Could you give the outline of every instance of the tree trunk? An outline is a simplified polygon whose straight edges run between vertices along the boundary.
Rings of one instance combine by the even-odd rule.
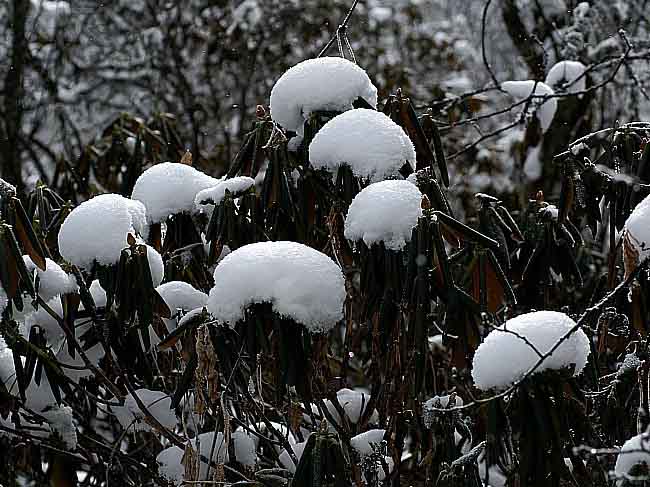
[[[28,46],[25,34],[27,18],[30,4],[30,0],[13,0],[12,9],[9,19],[12,36],[12,43],[9,69],[5,79],[4,90],[4,111],[5,115],[4,128],[0,134],[2,141],[0,147],[0,176],[7,179],[10,183],[15,185],[19,194],[24,190],[21,172],[21,160],[20,137],[23,115],[24,81],[24,70]]]

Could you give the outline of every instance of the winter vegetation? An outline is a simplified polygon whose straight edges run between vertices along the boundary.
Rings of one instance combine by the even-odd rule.
[[[650,2],[643,0],[390,0],[84,1],[9,0],[0,5],[0,105],[0,408],[1,486],[466,487],[613,487],[650,485]]]

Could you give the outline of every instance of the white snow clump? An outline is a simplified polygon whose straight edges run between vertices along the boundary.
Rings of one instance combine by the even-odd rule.
[[[168,429],[173,429],[176,425],[177,421],[174,409],[171,408],[171,397],[160,391],[154,391],[146,389],[139,389],[134,392],[148,411],[161,425]],[[133,395],[128,394],[126,398],[123,406],[114,407],[114,413],[120,423],[124,429],[132,428],[136,431],[149,431],[153,428],[145,421],[146,415],[139,407]]]
[[[502,83],[501,88],[517,100],[523,100],[532,95],[538,96],[549,95],[553,95],[554,91],[545,83],[532,80],[524,81],[510,81]],[[557,107],[557,98],[550,98],[542,103],[540,99],[534,98],[531,103],[531,107],[535,108],[535,113],[540,123],[542,130],[544,133],[549,129],[555,114]]]
[[[586,66],[580,62],[576,61],[560,61],[553,66],[548,73],[545,82],[550,88],[558,92],[565,84],[567,93],[574,94],[583,91],[586,86],[586,77],[582,75],[586,71]]]
[[[645,466],[645,469],[650,470],[650,437],[646,432],[635,436],[629,439],[623,444],[616,461],[614,471],[619,476],[624,477],[633,474],[632,469],[637,466],[641,467]],[[618,481],[617,485],[622,485],[623,478]]]

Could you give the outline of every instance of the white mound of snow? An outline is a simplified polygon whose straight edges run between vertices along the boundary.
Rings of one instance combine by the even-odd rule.
[[[412,229],[417,225],[418,219],[422,214],[421,203],[422,195],[419,189],[409,181],[403,180],[387,180],[371,184],[358,193],[350,205],[345,222],[344,236],[348,239],[354,241],[362,240],[369,246],[382,241],[389,250],[401,250],[411,238]]]
[[[239,176],[221,181],[217,185],[210,188],[199,191],[195,198],[195,205],[198,209],[207,204],[219,205],[225,195],[226,190],[235,194],[244,192],[255,185],[255,179],[245,176]]]
[[[168,429],[173,429],[176,425],[177,421],[175,412],[171,407],[171,397],[160,391],[154,391],[146,389],[139,389],[134,392],[151,415],[163,426]],[[145,420],[145,414],[139,407],[134,397],[129,393],[125,400],[124,406],[118,406],[113,408],[114,414],[124,429],[131,428],[137,431],[149,431],[153,428]]]
[[[46,257],[46,268],[44,271],[38,268],[27,254],[23,258],[26,268],[31,272],[36,271],[39,281],[39,294],[44,301],[48,301],[55,296],[74,293],[78,292],[78,286],[73,275],[68,274],[55,262]]]
[[[568,86],[566,90],[569,93],[574,94],[585,90],[586,84],[586,77],[582,76],[586,69],[585,65],[577,61],[560,61],[553,66],[548,73],[545,82],[551,89],[558,91],[564,86]]]
[[[215,285],[209,293],[208,309],[215,318],[233,326],[244,317],[244,310],[253,303],[270,302],[277,313],[290,318],[306,327],[312,332],[327,332],[343,318],[342,311],[346,293],[343,275],[340,268],[326,255],[305,245],[293,242],[282,241],[278,242],[263,242],[246,245],[227,255],[215,269],[214,276]]]
[[[310,59],[299,63],[288,70],[277,81],[271,91],[270,104],[271,118],[286,129],[302,134],[305,122],[313,111],[345,111],[353,108],[352,104],[360,96],[374,108],[377,103],[377,90],[364,70],[355,64],[341,57],[322,57],[315,59]]]
[[[155,288],[169,308],[173,317],[177,314],[179,310],[183,313],[193,310],[200,312],[203,307],[207,304],[208,295],[196,289],[191,285],[182,281],[170,281]],[[170,333],[176,328],[178,321],[177,317],[169,319],[163,318],[163,322]]]
[[[251,467],[255,466],[257,462],[257,437],[250,433],[241,429],[239,429],[232,434],[232,438],[234,445],[234,453],[237,461],[243,465]]]
[[[373,446],[379,446],[383,440],[386,430],[384,429],[372,429],[352,437],[349,444],[358,452],[361,457],[373,454]]]
[[[507,321],[505,324],[490,332],[474,354],[472,376],[476,387],[482,390],[497,389],[506,389],[524,376],[540,359],[538,352],[543,355],[549,352],[560,339],[568,333],[577,323],[564,313],[552,311],[539,311],[520,315]],[[565,340],[542,363],[534,372],[538,373],[550,369],[559,370],[575,365],[574,375],[580,374],[586,364],[590,350],[588,338],[582,330],[578,328]],[[537,353],[529,344],[536,348]]]
[[[153,285],[155,287],[160,285],[164,277],[164,265],[162,257],[152,246],[146,245],[147,249],[147,257],[150,269]]]
[[[342,407],[349,421],[354,424],[357,424],[367,409],[370,399],[370,395],[365,392],[344,388],[337,391],[337,400]],[[325,403],[330,413],[337,424],[341,424],[342,420],[335,406],[327,399]],[[369,418],[369,422],[373,423],[378,421],[378,413],[374,409]]]
[[[7,307],[9,302],[8,297],[4,289],[0,283],[0,314],[2,314]]]
[[[636,206],[626,221],[625,225],[625,229],[627,240],[633,245],[635,250],[639,253],[639,262],[650,256],[650,196],[648,196]]]
[[[647,433],[643,433],[629,439],[625,442],[620,451],[615,464],[614,472],[620,476],[631,475],[633,467],[645,465],[646,468],[650,469],[650,437]]]
[[[15,379],[15,366],[11,349],[7,345],[3,337],[0,335],[0,381],[6,385],[8,389],[11,389],[11,385]]]
[[[53,346],[58,345],[65,335],[63,330],[59,324],[58,318],[63,318],[63,309],[59,295],[46,302],[48,308],[54,313],[55,317],[41,305],[36,309],[28,304],[25,309],[31,311],[26,314],[22,323],[20,323],[19,330],[24,337],[28,340],[32,328],[38,326],[43,333],[47,341],[48,345]]]
[[[279,463],[286,469],[294,475],[296,470],[297,465],[293,462],[290,455],[286,450],[282,450],[278,458]],[[293,451],[299,463],[305,448],[307,444],[307,440],[292,445]]]
[[[201,191],[218,185],[220,180],[209,176],[188,165],[178,163],[164,162],[153,166],[142,173],[137,179],[132,192],[132,199],[140,201],[145,205],[148,222],[153,223],[163,222],[170,215],[186,212],[193,212],[196,194]]]
[[[77,432],[73,420],[73,415],[72,408],[64,405],[49,408],[40,414],[47,420],[52,432],[56,432],[60,437],[65,445],[72,450],[76,449],[77,443]]]
[[[309,159],[313,167],[328,169],[335,178],[338,167],[347,164],[355,175],[375,182],[391,177],[399,176],[399,170],[407,162],[415,169],[416,156],[413,144],[403,129],[383,113],[368,109],[354,109],[337,116],[327,122],[315,136],[309,148]]]
[[[177,446],[172,446],[163,450],[157,455],[156,460],[158,467],[159,474],[166,479],[175,485],[180,485],[184,478],[184,473],[185,469],[182,463],[182,459],[185,451]]]
[[[80,267],[90,267],[95,260],[98,264],[109,265],[119,261],[121,250],[127,246],[127,233],[144,235],[146,231],[142,217],[144,209],[140,202],[133,201],[116,194],[103,194],[82,203],[67,216],[60,229],[58,239],[60,253],[66,260]]]
[[[522,100],[527,98],[532,95],[538,96],[547,95],[553,95],[554,91],[545,83],[532,80],[524,81],[511,81],[505,82],[501,85],[502,89],[508,93],[517,100]],[[540,122],[543,133],[547,131],[551,124],[557,108],[557,98],[550,98],[543,102],[536,98],[531,101],[531,107],[535,108],[535,113]]]

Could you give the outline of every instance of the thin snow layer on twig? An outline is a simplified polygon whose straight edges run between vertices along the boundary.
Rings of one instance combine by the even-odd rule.
[[[476,351],[473,361],[472,376],[476,387],[482,390],[497,389],[506,389],[522,378],[541,358],[539,354],[545,355],[576,326],[576,322],[563,313],[552,311],[539,311],[520,315],[509,320],[503,325],[490,332]],[[575,366],[574,375],[580,374],[586,364],[590,349],[588,338],[581,329],[577,329],[566,338],[541,364],[534,373],[542,372],[549,369],[558,370]]]
[[[244,246],[227,255],[214,271],[215,285],[210,292],[208,300],[208,309],[215,318],[233,326],[244,317],[244,311],[250,304],[268,302],[272,304],[274,311],[303,325],[311,332],[327,332],[343,318],[342,310],[346,294],[343,275],[340,268],[327,255],[300,243],[282,241],[254,243]]]
[[[413,144],[404,130],[383,113],[368,109],[354,109],[337,116],[327,122],[315,136],[309,147],[309,159],[313,167],[329,169],[335,179],[338,166],[348,165],[356,176],[375,182],[391,177],[400,177],[399,171],[407,162],[414,170],[416,161],[416,156]]]
[[[627,240],[633,245],[635,250],[639,253],[639,260],[641,261],[650,255],[650,196],[648,196],[639,203],[638,203],[626,221],[625,226],[625,231],[627,236]]]
[[[59,232],[58,239],[60,253],[67,261],[80,267],[90,267],[95,260],[98,264],[108,265],[119,262],[121,250],[127,246],[127,234],[131,233],[145,236],[147,229],[144,217],[144,206],[140,203],[116,194],[102,194],[82,203],[69,214],[64,221]]]
[[[38,294],[46,301],[51,300],[54,296],[75,293],[78,291],[78,286],[74,277],[66,272],[55,262],[46,257],[46,270],[39,269],[28,255],[24,255],[23,258],[26,268],[32,273],[36,271],[39,281]]]
[[[302,134],[305,122],[313,111],[346,111],[353,108],[353,102],[360,97],[374,108],[377,103],[377,90],[364,70],[352,62],[340,57],[322,57],[304,61],[292,67],[281,76],[272,88],[270,100],[271,117],[285,129]]]
[[[524,81],[510,81],[502,83],[501,88],[517,100],[524,100],[531,96],[553,95],[554,91],[545,83],[532,80]],[[549,98],[541,104],[540,99],[533,99],[530,106],[535,109],[535,113],[540,123],[543,133],[548,130],[554,117],[557,107],[557,98]]]
[[[176,425],[177,421],[175,412],[171,407],[171,397],[160,391],[154,391],[146,389],[139,389],[134,392],[148,411],[161,425],[168,429],[173,429]],[[131,428],[136,431],[149,431],[153,428],[146,421],[146,414],[141,410],[132,394],[128,394],[126,398],[123,406],[117,406],[113,408],[116,417],[124,429]]]
[[[369,185],[356,195],[349,208],[345,223],[344,235],[348,239],[354,241],[362,240],[369,246],[382,241],[387,249],[400,250],[410,241],[412,232],[422,214],[421,203],[422,195],[419,189],[409,181],[403,180],[386,180]]]
[[[142,202],[146,209],[147,220],[151,223],[158,223],[166,220],[168,216],[185,212],[188,213],[194,211],[194,203],[196,195],[201,191],[218,185],[222,181],[207,175],[191,166],[178,163],[164,162],[153,166],[142,173],[135,182],[132,194],[132,199]]]
[[[239,176],[221,181],[215,186],[199,191],[195,198],[195,206],[200,209],[207,204],[218,205],[223,200],[226,190],[234,194],[242,193],[255,185],[255,179],[245,176]]]
[[[560,61],[553,66],[548,73],[545,82],[550,88],[556,91],[560,91],[566,85],[566,92],[572,94],[578,93],[584,91],[586,84],[586,77],[582,75],[586,71],[586,66],[580,62],[576,61]]]
[[[351,438],[350,444],[362,457],[372,455],[373,453],[373,446],[378,447],[381,443],[387,430],[383,429],[372,429],[357,435]]]
[[[615,474],[623,477],[634,473],[632,471],[635,466],[641,466],[645,464],[646,468],[650,468],[650,437],[647,433],[643,433],[629,439],[623,444],[616,461],[614,469]]]

